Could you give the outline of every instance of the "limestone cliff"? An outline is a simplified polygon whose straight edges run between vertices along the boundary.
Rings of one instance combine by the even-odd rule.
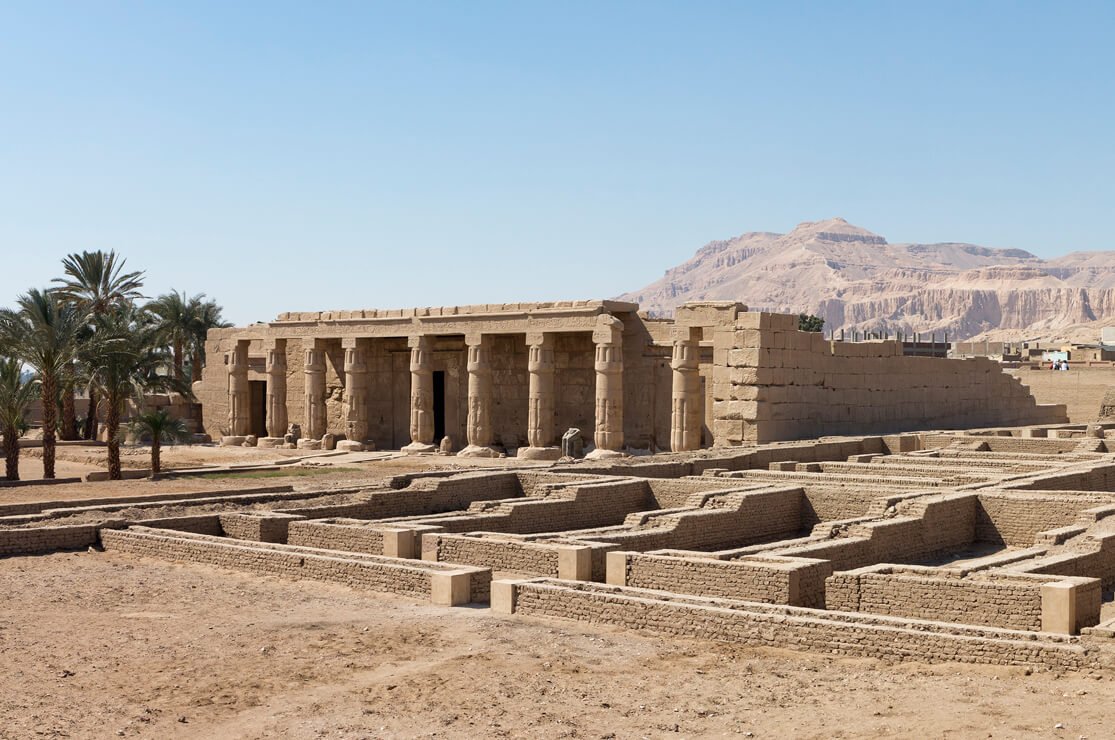
[[[1115,252],[1074,253],[1048,261],[1022,250],[989,248],[963,243],[921,244],[889,244],[885,238],[838,219],[801,224],[788,234],[753,232],[703,246],[692,259],[670,270],[659,281],[618,298],[637,302],[654,315],[670,315],[676,306],[691,299],[733,299],[757,308],[785,312],[809,312],[824,317],[826,329],[949,333],[949,339],[1053,337],[1095,341],[1101,324],[1115,323]]]

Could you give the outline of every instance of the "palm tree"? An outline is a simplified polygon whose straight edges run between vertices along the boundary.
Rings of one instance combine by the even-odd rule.
[[[173,291],[158,297],[145,307],[158,318],[158,326],[163,340],[172,350],[175,379],[182,380],[186,352],[192,353],[197,331],[196,327],[201,318],[199,310],[205,294],[199,294],[187,300],[185,292]]]
[[[4,436],[5,478],[10,481],[19,480],[19,445],[20,429],[25,419],[25,415],[38,390],[38,380],[24,376],[21,362],[14,358],[0,358],[0,430]]]
[[[86,251],[80,254],[71,254],[62,260],[66,278],[57,278],[52,281],[60,284],[56,291],[69,300],[82,304],[92,315],[100,315],[114,307],[132,302],[143,297],[140,292],[145,274],[141,271],[123,273],[126,259],[119,258],[113,249],[108,252],[98,250],[93,252]]]
[[[160,455],[162,443],[173,444],[188,441],[190,434],[187,429],[185,422],[180,419],[172,418],[166,409],[158,409],[141,414],[130,422],[129,429],[139,439],[149,438],[151,442],[151,477],[157,477],[161,471]]]
[[[112,308],[95,318],[95,338],[90,351],[91,386],[105,399],[108,440],[108,470],[110,479],[119,480],[121,476],[119,433],[122,415],[129,400],[133,400],[142,409],[144,393],[174,391],[190,396],[189,388],[171,377],[159,373],[168,363],[169,358],[161,343],[158,329],[151,315],[133,305],[122,305]]]
[[[123,272],[126,261],[111,250],[107,252],[99,250],[71,254],[62,260],[66,278],[56,278],[53,282],[60,284],[55,290],[62,296],[93,316],[101,315],[113,307],[131,303],[142,297],[140,290],[143,284],[143,271]],[[90,389],[88,410],[82,437],[90,440],[95,436],[97,427],[97,399],[94,391]],[[72,384],[63,396],[63,429],[65,434],[72,424],[76,427],[73,408]],[[89,341],[92,337],[84,336],[83,341]]]
[[[32,289],[17,299],[17,310],[3,309],[0,313],[0,334],[11,349],[11,353],[35,371],[39,377],[43,419],[43,463],[44,479],[53,479],[55,475],[55,448],[59,384],[66,367],[73,361],[77,351],[78,333],[84,322],[84,315],[72,304],[62,300],[50,290]]]

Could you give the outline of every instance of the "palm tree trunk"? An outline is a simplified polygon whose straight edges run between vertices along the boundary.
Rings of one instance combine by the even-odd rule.
[[[71,362],[64,370],[63,379],[62,406],[62,420],[61,439],[66,440],[78,440],[75,404],[75,371]]]
[[[152,477],[157,476],[161,471],[160,457],[161,449],[159,434],[154,434],[151,444],[151,469]]]
[[[55,429],[57,418],[57,378],[52,374],[45,374],[42,379],[41,392],[43,423],[43,479],[55,479],[55,444],[56,440]]]
[[[199,382],[202,378],[202,361],[200,349],[194,349],[191,370],[191,382]]]
[[[4,431],[5,475],[6,480],[13,481],[19,481],[19,476],[18,470],[20,449],[19,446],[19,434],[17,429],[13,426],[7,426]]]
[[[177,381],[182,381],[184,376],[183,370],[184,362],[184,349],[181,340],[175,340],[172,346],[174,370],[174,376]]]
[[[121,480],[122,476],[120,456],[120,444],[118,435],[120,419],[119,402],[109,394],[106,423],[108,436],[108,472],[110,480]]]
[[[88,409],[84,425],[83,436],[84,440],[95,440],[97,429],[97,406],[98,404],[95,389],[89,388]]]

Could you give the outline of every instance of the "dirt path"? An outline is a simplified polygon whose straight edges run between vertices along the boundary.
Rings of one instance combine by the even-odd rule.
[[[482,609],[447,609],[326,584],[289,581],[100,552],[0,560],[6,598],[0,609],[0,737],[299,738],[436,737],[641,737],[723,735],[824,738],[875,735],[930,737],[1111,737],[1115,732],[1115,681],[1108,675],[1034,673],[1013,669],[880,663],[658,638],[573,623],[497,617]]]

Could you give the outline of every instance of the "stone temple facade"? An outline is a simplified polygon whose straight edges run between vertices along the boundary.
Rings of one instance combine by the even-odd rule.
[[[513,455],[536,459],[557,459],[563,433],[579,428],[590,457],[610,457],[636,450],[681,452],[823,436],[1066,422],[1064,406],[1038,406],[1026,387],[985,358],[959,360],[903,356],[900,342],[831,342],[821,334],[797,331],[796,316],[751,311],[734,302],[698,302],[682,305],[673,319],[649,319],[632,303],[598,300],[407,309],[285,313],[270,323],[210,331],[207,343],[208,364],[194,390],[203,407],[204,431],[235,445],[255,437],[262,447],[291,443],[291,425],[298,425],[301,446],[315,447],[331,438],[347,449],[371,448],[432,452],[443,444],[465,456]]]

